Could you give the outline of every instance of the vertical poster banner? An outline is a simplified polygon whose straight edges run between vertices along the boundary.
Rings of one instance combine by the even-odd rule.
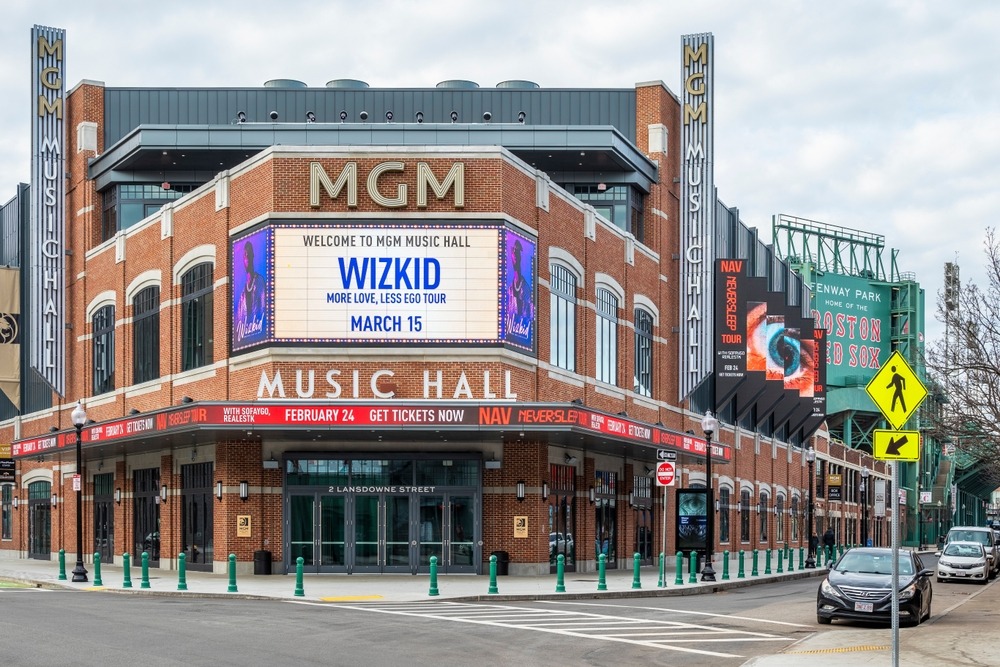
[[[747,415],[756,405],[759,398],[766,387],[766,327],[768,308],[766,282],[764,278],[755,277],[747,279],[746,296],[747,300],[745,326],[746,352],[746,379],[737,387],[736,402],[736,418],[740,419]]]
[[[684,552],[697,551],[702,552],[706,551],[708,543],[707,524],[708,500],[707,489],[696,489],[687,488],[678,489],[676,507],[676,550]]]
[[[0,388],[18,411],[20,411],[20,399],[21,375],[20,360],[21,354],[20,273],[17,269],[0,268]]]
[[[504,340],[509,344],[529,350],[534,350],[535,334],[535,314],[536,242],[507,229],[505,233],[505,274],[504,278],[505,294],[503,302],[504,312]]]
[[[28,244],[31,249],[27,263],[32,334],[30,338],[29,363],[59,396],[65,393],[65,245],[65,140],[64,117],[65,83],[65,30],[35,25],[31,32],[32,85],[31,92],[31,199]]]
[[[683,400],[713,372],[713,335],[712,281],[715,268],[714,221],[715,197],[713,164],[714,70],[714,39],[711,33],[683,35],[681,59],[683,87],[682,102],[681,149],[680,258],[680,303],[679,398]]]
[[[270,340],[272,292],[272,273],[270,269],[272,256],[271,231],[268,227],[234,240],[231,249],[232,323],[232,350],[240,350]]]
[[[715,288],[715,385],[716,389],[715,408],[717,412],[732,398],[741,382],[745,379],[747,368],[746,320],[747,306],[745,290],[747,280],[745,274],[746,260],[732,259],[719,259],[716,263]]]

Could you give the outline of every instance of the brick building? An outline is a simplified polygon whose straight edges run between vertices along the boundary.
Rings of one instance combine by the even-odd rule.
[[[152,567],[174,568],[181,553],[189,568],[224,571],[231,552],[242,570],[289,572],[301,556],[307,572],[424,572],[435,555],[441,572],[485,572],[495,552],[512,573],[552,572],[561,553],[569,570],[592,571],[603,552],[609,567],[629,567],[636,552],[645,564],[689,546],[689,531],[705,528],[704,496],[656,486],[653,473],[661,457],[676,456],[678,488],[705,487],[705,442],[699,421],[710,404],[696,392],[681,400],[680,233],[682,101],[658,80],[623,89],[546,90],[522,80],[488,89],[460,80],[425,89],[372,89],[362,82],[336,79],[320,89],[284,79],[249,90],[120,89],[85,80],[66,95],[65,399],[26,376],[21,409],[0,424],[17,466],[12,484],[4,485],[2,557],[49,558],[60,549],[75,553],[77,501],[82,501],[84,551],[114,563],[124,553],[149,553]],[[885,475],[869,458],[828,442],[822,430],[792,432],[770,422],[730,419],[722,412],[713,461],[715,551],[805,545],[809,483],[805,447],[815,447],[818,476],[844,473],[842,501],[817,500],[816,526],[835,525],[846,543],[859,541],[861,468]],[[753,252],[768,251],[735,216],[726,222]],[[87,418],[76,427],[70,415],[79,398]],[[75,466],[78,436],[83,470]]]

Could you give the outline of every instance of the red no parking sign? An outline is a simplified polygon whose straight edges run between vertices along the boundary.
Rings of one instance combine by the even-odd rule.
[[[671,461],[662,461],[658,463],[656,471],[656,480],[658,486],[674,486],[675,480],[675,463]]]

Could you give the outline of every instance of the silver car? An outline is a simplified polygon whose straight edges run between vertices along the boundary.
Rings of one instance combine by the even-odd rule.
[[[951,528],[947,534],[945,546],[952,542],[977,542],[983,545],[989,565],[989,579],[995,578],[1000,570],[1000,547],[991,528],[978,526],[957,526]]]
[[[940,555],[937,565],[936,574],[937,582],[952,581],[975,581],[984,585],[989,582],[990,567],[984,547],[978,542],[968,542],[954,541],[946,544]]]

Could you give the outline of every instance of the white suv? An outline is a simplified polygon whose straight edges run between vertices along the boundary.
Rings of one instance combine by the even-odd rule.
[[[989,579],[994,579],[1000,571],[1000,546],[997,542],[994,531],[990,527],[967,526],[956,526],[949,530],[946,539],[946,543],[963,541],[968,542],[977,542],[983,545],[989,565]]]

